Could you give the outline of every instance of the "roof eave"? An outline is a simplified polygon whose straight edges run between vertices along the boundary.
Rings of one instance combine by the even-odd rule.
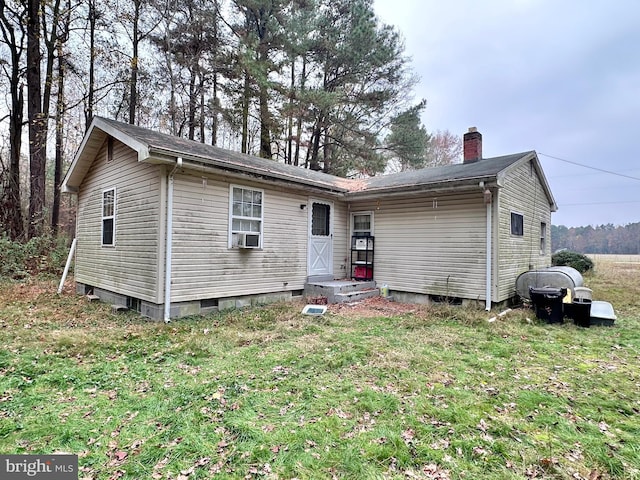
[[[357,191],[351,191],[346,194],[346,198],[351,201],[358,200],[365,200],[373,197],[390,196],[397,196],[428,193],[443,193],[478,190],[481,188],[498,188],[499,186],[495,175],[485,175],[483,176],[472,177],[461,179],[454,179],[429,183],[393,186],[394,187],[367,188]],[[480,186],[481,182],[484,182],[484,186]]]
[[[548,199],[551,212],[557,212],[558,207],[547,180],[536,152],[535,151],[531,151],[517,162],[508,167],[501,172],[497,181],[501,184],[502,182],[502,178],[509,170],[529,161],[533,161],[534,168]]]
[[[172,163],[180,156],[183,160],[183,168],[189,168],[201,171],[218,171],[222,170],[238,176],[243,177],[248,174],[269,179],[276,179],[287,183],[291,183],[318,188],[330,193],[336,193],[343,194],[349,191],[347,188],[342,187],[326,182],[320,182],[306,179],[292,175],[288,175],[266,169],[257,168],[241,164],[234,163],[227,160],[219,160],[209,157],[202,157],[191,155],[187,155],[180,151],[165,149],[157,147],[151,147],[150,152],[149,161],[155,163],[164,163],[163,158]]]
[[[61,184],[61,191],[64,193],[77,193],[78,189],[103,143],[108,136],[114,137],[131,148],[137,153],[138,161],[145,161],[149,156],[149,146],[130,136],[125,134],[99,117],[95,117],[88,129]]]

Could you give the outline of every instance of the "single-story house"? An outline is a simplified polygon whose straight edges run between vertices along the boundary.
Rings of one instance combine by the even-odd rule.
[[[157,320],[300,296],[310,281],[352,278],[363,275],[386,285],[395,298],[404,301],[430,301],[444,298],[480,303],[488,309],[515,296],[515,280],[521,272],[550,265],[550,236],[551,214],[557,208],[535,151],[482,159],[482,136],[473,128],[464,137],[465,163],[359,179],[347,179],[247,155],[96,116],[92,122],[63,181],[63,192],[77,194],[75,281],[79,293],[92,293],[106,301],[125,305]],[[368,250],[352,256],[356,238],[371,237],[355,248]]]

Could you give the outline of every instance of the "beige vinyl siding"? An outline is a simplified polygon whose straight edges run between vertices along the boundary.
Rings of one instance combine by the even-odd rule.
[[[485,296],[486,234],[486,210],[481,192],[433,197],[417,197],[401,199],[384,198],[376,202],[356,202],[351,204],[351,211],[373,211],[374,217],[375,254],[374,261],[374,278],[379,283],[388,283],[389,289],[417,293],[484,300]]]
[[[308,229],[307,208],[301,209],[300,204],[307,205],[307,196],[282,191],[249,182],[233,181],[235,185],[263,190],[263,249],[228,249],[230,182],[219,180],[212,176],[180,174],[175,177],[174,189],[172,285],[171,301],[174,302],[303,289],[306,280],[307,236]]]
[[[498,226],[499,232],[498,245],[498,285],[496,302],[504,300],[515,296],[515,282],[519,274],[533,268],[539,268],[549,266],[551,262],[550,242],[551,220],[551,215],[549,202],[536,171],[530,161],[516,167],[505,175],[503,182],[503,186],[499,191],[498,201],[499,219]],[[511,231],[511,212],[523,214],[523,236],[512,236]],[[540,254],[540,223],[545,222],[547,226],[546,245],[546,251],[544,255]]]
[[[159,303],[157,279],[158,275],[159,225],[159,199],[161,179],[159,167],[139,163],[134,151],[114,140],[113,161],[106,162],[106,142],[97,155],[80,188],[78,199],[77,247],[75,271],[75,278],[78,282],[149,301]],[[116,188],[115,246],[101,246],[102,207],[102,191],[111,188]]]
[[[342,279],[350,276],[348,272],[349,265],[348,261],[349,249],[350,248],[348,238],[350,226],[349,224],[350,220],[346,203],[333,200],[334,209],[333,212],[334,217],[333,236],[333,276],[337,279]]]

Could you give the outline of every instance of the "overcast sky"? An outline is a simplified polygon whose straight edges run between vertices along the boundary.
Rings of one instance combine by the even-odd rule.
[[[483,134],[483,157],[489,157],[531,150],[537,151],[559,208],[552,218],[553,224],[571,226],[612,224],[621,225],[640,221],[640,0],[492,0],[488,1],[446,0],[374,0],[375,11],[382,22],[396,26],[403,36],[413,68],[420,78],[415,99],[424,98],[428,101],[422,121],[429,131],[446,130],[462,135],[472,125]],[[599,172],[547,157],[551,156],[629,176],[634,179]]]

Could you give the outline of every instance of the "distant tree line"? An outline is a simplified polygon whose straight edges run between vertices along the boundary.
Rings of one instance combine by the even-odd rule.
[[[371,0],[0,0],[0,93],[7,99],[0,107],[0,234],[13,239],[36,237],[49,228],[55,233],[61,221],[60,183],[64,172],[95,114],[297,166],[344,176],[372,175],[391,170],[404,170],[459,161],[462,140],[446,131],[429,134],[419,119],[427,104],[411,95],[417,79],[411,69],[399,31],[383,23],[375,16]]]
[[[552,251],[563,249],[584,253],[599,254],[640,254],[640,223],[632,223],[622,226],[615,226],[611,224],[597,226],[571,227],[552,225],[551,232]]]

